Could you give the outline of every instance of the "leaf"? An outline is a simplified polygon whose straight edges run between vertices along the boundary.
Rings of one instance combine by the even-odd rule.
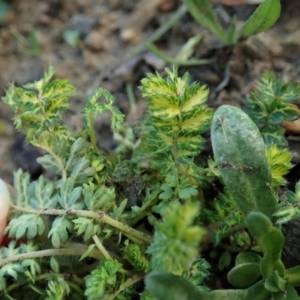
[[[48,234],[49,239],[51,236],[51,241],[53,245],[55,248],[59,248],[61,244],[65,244],[68,240],[69,236],[69,233],[72,233],[74,229],[73,230],[74,226],[71,220],[70,220],[65,216],[61,217],[57,217],[54,221],[52,225],[52,227]]]
[[[100,233],[101,229],[99,224],[96,223],[95,224],[93,219],[89,219],[84,217],[80,217],[71,221],[75,224],[74,228],[77,232],[78,235],[80,235],[84,233],[84,238],[83,236],[84,241],[88,241],[93,235],[97,235]]]
[[[288,300],[286,299],[293,300],[300,300],[300,296],[299,296],[297,291],[291,284],[287,283],[286,285],[286,289],[284,293],[273,293],[273,299],[276,300]]]
[[[22,266],[29,269],[31,278],[35,278],[38,274],[41,274],[41,265],[34,259],[26,259],[22,261]]]
[[[226,34],[224,30],[218,20],[212,8],[211,4],[209,0],[183,0],[183,2],[187,7],[190,13],[197,22],[201,25],[209,30],[214,34],[225,44],[227,43],[226,36]]]
[[[286,181],[284,177],[290,170],[293,166],[291,162],[292,158],[292,153],[290,152],[286,149],[282,149],[278,147],[274,144],[273,144],[268,147],[266,147],[266,153],[268,162],[271,169],[272,181],[272,185],[274,188],[278,188],[279,186],[287,184],[286,183]]]
[[[218,268],[221,272],[222,271],[230,265],[231,259],[231,255],[229,251],[223,251],[223,252],[220,257],[219,259]]]
[[[62,208],[67,209],[72,209],[70,208],[78,209],[82,209],[83,207],[83,203],[78,201],[82,191],[82,187],[74,187],[74,179],[70,177],[63,182],[62,182],[59,195],[58,201]]]
[[[44,78],[32,84],[27,84],[22,87],[24,88],[16,88],[13,84],[8,90],[5,96],[2,98],[4,102],[8,104],[15,114],[14,121],[17,129],[23,131],[26,135],[26,141],[31,141],[33,136],[37,137],[42,132],[51,128],[55,128],[62,118],[61,113],[64,110],[68,107],[68,100],[70,96],[74,95],[76,89],[66,80],[56,79],[51,81],[54,72],[52,67],[49,67],[48,71],[44,74]]]
[[[59,268],[59,263],[55,257],[51,257],[50,262],[50,266],[53,272],[58,273],[59,273],[60,267]]]
[[[188,39],[188,40],[183,46],[180,50],[175,57],[175,59],[182,60],[188,60],[192,55],[198,43],[201,41],[202,37],[200,34],[198,34]]]
[[[89,256],[89,255],[93,250],[96,246],[95,244],[90,244],[92,245],[89,245],[88,249],[83,253],[79,260],[80,261],[81,261],[87,257]]]
[[[259,127],[265,143],[268,145],[274,143],[279,146],[286,146],[287,142],[284,136],[284,129],[278,125],[284,121],[292,121],[299,117],[300,111],[295,105],[288,103],[288,102],[299,99],[300,91],[300,83],[291,83],[283,84],[280,79],[273,74],[268,72],[264,72],[254,89],[252,89],[246,103],[245,110],[246,112]]]
[[[264,283],[266,289],[274,293],[279,292],[285,292],[287,281],[278,275],[278,272],[274,271],[265,281],[265,285]]]
[[[146,259],[145,254],[137,244],[132,244],[134,243],[129,242],[127,246],[123,249],[123,257],[134,267],[138,270],[141,271],[146,272],[148,268],[149,264],[149,262],[147,258]]]
[[[192,158],[198,154],[205,140],[200,135],[208,130],[212,115],[211,109],[205,107],[208,95],[208,91],[207,87],[191,82],[190,77],[187,73],[182,77],[178,77],[178,72],[175,67],[173,70],[165,69],[168,75],[165,80],[158,74],[149,74],[142,81],[141,89],[143,96],[149,99],[147,107],[148,111],[147,117],[143,124],[144,128],[142,137],[142,141],[140,149],[145,156],[150,158],[150,166],[167,175],[175,164],[179,162],[188,166],[193,164]]]
[[[107,110],[111,112],[111,128],[113,132],[117,131],[117,125],[119,122],[123,122],[124,116],[121,112],[114,107],[113,106],[114,99],[112,95],[106,90],[102,88],[100,88],[95,91],[89,97],[85,106],[81,112],[83,114],[86,127],[89,131],[92,127],[94,122],[95,117],[99,114],[103,113],[106,109]],[[106,99],[107,103],[108,104],[102,103],[97,103],[98,99],[102,97],[102,96]]]
[[[151,294],[158,300],[199,300],[204,299],[199,292],[196,286],[195,286],[186,279],[180,276],[175,275],[170,273],[162,272],[155,271],[150,273],[146,276],[145,281],[146,287]]]
[[[45,178],[41,175],[38,180],[31,183],[32,187],[32,193],[30,196],[30,203],[33,208],[40,209],[47,209],[56,207],[57,203],[57,198],[54,194],[54,186],[53,182],[49,181],[45,181]]]
[[[230,284],[232,284],[234,287],[244,289],[249,287],[253,285],[261,276],[259,263],[249,262],[247,263],[242,263],[237,265],[230,270],[227,275],[227,278]]]
[[[197,216],[199,207],[197,203],[188,202],[181,206],[178,202],[173,202],[168,205],[163,214],[163,221],[156,224],[156,230],[154,236],[153,242],[149,247],[146,252],[151,255],[151,266],[153,270],[157,270],[173,272],[179,274],[186,270],[190,261],[195,259],[198,253],[198,244],[206,232],[201,227],[192,225],[194,218]]]
[[[84,197],[84,202],[87,208],[93,211],[101,210],[105,211],[109,211],[114,204],[115,202],[115,197],[116,197],[114,188],[110,188],[103,185],[99,187],[90,182],[89,184],[83,184],[83,188],[82,192]]]
[[[19,239],[23,237],[28,237],[26,238],[31,239],[38,235],[42,235],[45,229],[45,225],[43,220],[41,216],[40,215],[30,214],[25,214],[18,217],[13,218],[9,223],[8,228],[7,226],[9,232],[9,236],[14,238]]]
[[[65,278],[59,277],[58,276],[53,280],[49,280],[48,282],[47,291],[46,289],[47,296],[46,300],[62,300],[66,298],[66,294],[67,295],[71,292],[69,284],[63,279]]]
[[[4,276],[4,275],[12,277],[16,280],[17,280],[20,274],[19,273],[23,274],[22,273],[24,272],[24,268],[23,268],[22,264],[18,263],[8,263],[1,267],[0,272],[0,276]]]
[[[281,8],[280,4],[280,0],[264,0],[257,8],[255,11],[242,27],[240,30],[240,36],[247,37],[251,35],[257,34],[264,31],[268,29],[275,23],[279,16]]]
[[[106,293],[109,289],[112,290],[116,288],[117,278],[117,272],[122,266],[118,261],[112,259],[108,260],[103,260],[99,261],[97,268],[92,271],[90,275],[86,276],[85,284],[86,284],[85,296],[86,296],[88,300],[91,300],[96,298],[100,299],[104,299],[107,297],[104,297]]]

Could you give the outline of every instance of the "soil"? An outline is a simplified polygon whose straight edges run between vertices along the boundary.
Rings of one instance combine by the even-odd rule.
[[[68,125],[75,130],[80,130],[84,126],[79,113],[91,91],[103,86],[114,95],[118,107],[126,115],[126,119],[131,125],[144,113],[145,103],[138,89],[139,82],[147,72],[164,72],[164,67],[173,67],[148,51],[145,47],[145,43],[157,29],[165,24],[181,6],[181,1],[171,0],[142,0],[138,1],[126,0],[32,0],[22,1],[12,0],[6,2],[10,9],[0,21],[0,98],[11,82],[20,85],[40,79],[48,66],[52,63],[57,78],[68,78],[77,89],[77,95],[71,99],[70,109],[66,112]],[[260,76],[263,70],[271,70],[281,77],[284,82],[296,81],[300,80],[300,21],[299,15],[300,1],[282,0],[282,13],[280,18],[270,30],[252,37],[238,45],[234,50],[222,46],[214,36],[199,26],[187,12],[170,30],[156,41],[156,46],[166,54],[173,57],[190,37],[201,33],[202,40],[193,53],[193,58],[215,58],[213,63],[195,67],[179,67],[180,73],[189,72],[194,80],[208,85],[210,92],[209,105],[214,108],[224,104],[243,106],[250,88]],[[20,167],[30,172],[34,178],[42,172],[35,160],[39,153],[28,145],[24,145],[22,136],[14,130],[11,111],[0,101],[0,177],[11,183],[13,170]],[[246,0],[234,1],[214,0],[213,3],[220,18],[224,21],[236,13],[241,21],[246,19],[256,7]],[[287,136],[295,167],[289,176],[290,189],[300,177],[299,165],[300,161],[300,131],[293,125],[287,132]],[[108,152],[114,145],[109,129],[109,119],[104,116],[98,120],[96,126],[99,136],[99,146]],[[22,47],[21,36],[26,37],[28,42],[33,32],[38,44],[32,42]],[[131,92],[136,100],[133,106],[129,101]],[[220,3],[238,3],[241,5],[221,5]],[[76,36],[72,40],[71,34],[75,32]]]

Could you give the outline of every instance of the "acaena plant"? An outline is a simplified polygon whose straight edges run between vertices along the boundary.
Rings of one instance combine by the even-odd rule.
[[[145,299],[255,299],[279,298],[286,294],[292,297],[299,282],[299,269],[286,269],[281,260],[283,238],[280,227],[277,223],[278,214],[287,212],[279,203],[275,188],[285,183],[283,176],[291,166],[287,150],[273,145],[266,147],[260,131],[252,119],[239,109],[228,105],[220,107],[214,114],[206,104],[208,88],[192,81],[188,73],[180,77],[177,69],[166,70],[166,78],[158,74],[149,74],[141,81],[141,92],[148,102],[145,116],[133,129],[123,121],[124,117],[114,105],[113,95],[101,88],[90,95],[81,111],[85,127],[79,132],[71,132],[64,123],[63,113],[68,107],[68,100],[76,91],[68,80],[53,79],[54,73],[51,66],[41,80],[19,87],[11,86],[2,100],[14,111],[14,122],[17,129],[25,134],[27,142],[39,148],[42,154],[37,160],[47,172],[36,180],[31,180],[30,175],[20,170],[15,172],[6,232],[10,241],[3,243],[0,249],[0,296],[9,299]],[[247,246],[247,251],[242,246],[227,277],[233,289],[210,291],[204,283],[210,272],[209,261],[202,257],[199,245],[207,242],[211,233],[216,247],[225,236],[236,242]],[[97,115],[108,111],[111,116],[111,132],[119,144],[111,154],[99,149],[97,133],[94,126]],[[205,141],[203,134],[210,129],[215,159],[206,161],[200,157]],[[212,204],[206,193],[217,180],[223,185]],[[4,184],[1,196],[7,200],[9,195]],[[234,235],[237,226],[243,229],[242,236]],[[290,205],[299,198],[290,196]]]

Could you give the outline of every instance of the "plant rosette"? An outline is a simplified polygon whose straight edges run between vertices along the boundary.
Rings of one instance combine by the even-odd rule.
[[[10,194],[7,186],[3,180],[1,178],[0,180],[0,246],[2,246],[4,239],[5,241],[5,237],[4,233],[7,223],[8,216],[10,207]]]

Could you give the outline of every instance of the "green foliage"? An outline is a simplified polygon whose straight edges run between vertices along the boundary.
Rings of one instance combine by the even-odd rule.
[[[248,37],[251,35],[257,34],[270,28],[276,21],[279,17],[281,8],[280,4],[280,0],[264,0],[257,8],[241,28],[236,27],[237,21],[236,17],[233,17],[230,22],[227,29],[224,29],[213,10],[211,2],[208,0],[183,0],[183,2],[187,7],[190,13],[198,23],[209,30],[220,39],[221,42],[226,45],[236,44],[238,41]]]
[[[233,227],[239,224],[243,223],[243,218],[240,211],[238,209],[234,199],[227,189],[225,188],[224,192],[219,194],[217,199],[213,199],[213,209],[204,209],[202,215],[204,222],[211,224],[217,224],[212,232],[212,236],[213,240],[216,245],[221,241],[222,237],[230,233]]]
[[[198,245],[206,232],[200,227],[191,225],[198,213],[199,207],[196,203],[191,202],[181,205],[177,202],[173,202],[168,207],[164,214],[163,221],[157,224],[153,242],[146,252],[152,255],[151,262],[151,268],[155,270],[160,270],[172,272],[180,275],[182,272],[187,270],[190,261],[196,258],[198,251]]]
[[[24,53],[30,55],[36,56],[40,56],[42,51],[41,48],[39,41],[35,32],[32,28],[26,36],[20,33],[20,32],[16,30],[12,30],[12,33],[15,37],[17,41],[19,50]],[[0,3],[0,10],[1,8],[1,4],[2,0]],[[1,19],[1,12],[0,14],[0,21]]]
[[[146,272],[148,269],[149,262],[144,253],[145,251],[146,250],[142,251],[142,249],[136,244],[130,243],[129,240],[126,246],[123,250],[123,255],[126,260],[133,266],[137,269],[137,270]]]
[[[86,288],[85,295],[89,300],[96,299],[105,299],[106,295],[117,288],[117,271],[121,268],[121,264],[115,260],[101,260],[98,265],[97,268],[93,270],[91,274],[86,277]]]
[[[26,141],[31,141],[33,137],[38,137],[43,131],[57,132],[62,117],[61,112],[65,110],[68,106],[68,98],[75,94],[75,88],[70,84],[68,80],[63,80],[57,79],[50,81],[54,73],[53,68],[49,67],[48,71],[45,73],[44,78],[34,83],[27,84],[20,88],[13,85],[9,88],[6,94],[2,99],[6,104],[8,104],[15,114],[14,121],[16,128],[26,133]]]
[[[39,148],[43,155],[37,160],[47,172],[35,180],[21,170],[15,171],[9,219],[6,232],[12,241],[0,248],[0,296],[9,299],[84,299],[130,300],[140,295],[140,299],[247,299],[282,299],[284,293],[297,299],[294,287],[300,285],[300,269],[296,268],[286,270],[281,261],[283,237],[279,227],[270,221],[285,222],[299,215],[298,208],[300,184],[296,185],[296,192],[286,191],[287,201],[279,205],[273,188],[286,184],[284,176],[291,167],[291,154],[274,144],[266,147],[256,126],[241,110],[225,105],[214,114],[211,134],[215,159],[203,160],[200,155],[205,141],[202,135],[209,129],[213,112],[205,105],[208,95],[207,87],[191,82],[188,73],[179,78],[177,69],[166,69],[166,78],[151,73],[142,81],[141,92],[148,100],[146,115],[134,129],[122,121],[124,117],[114,105],[112,95],[101,88],[92,93],[82,111],[85,127],[81,132],[72,132],[63,124],[62,113],[68,106],[68,99],[76,90],[67,80],[52,79],[54,71],[50,67],[42,80],[20,87],[11,86],[3,99],[15,113],[14,121],[17,128],[25,133],[27,142]],[[226,271],[236,255],[235,266],[229,271],[228,279],[236,289],[210,291],[204,285],[210,273],[210,262],[202,257],[199,248],[203,246],[216,247],[215,253],[222,253],[219,258],[219,268]],[[94,123],[99,114],[109,112],[111,116],[111,130],[119,145],[113,153],[108,154],[98,149]],[[287,85],[276,94],[291,100],[295,94],[294,87]],[[146,290],[140,281],[146,276]],[[260,251],[256,255],[249,250]]]
[[[284,84],[280,79],[273,74],[268,72],[265,72],[258,81],[255,87],[251,91],[245,107],[245,111],[259,127],[264,140],[267,145],[271,145],[273,143],[279,146],[286,146],[287,142],[284,136],[284,130],[279,125],[284,121],[292,121],[299,117],[300,112],[296,105],[290,103],[291,101],[299,99],[300,87],[299,83],[288,83]]]
[[[257,34],[266,30],[270,28],[276,21],[279,17],[281,8],[279,0],[264,0],[258,7],[255,11],[245,23],[240,30],[240,35],[243,37],[247,37],[251,35]]]
[[[295,188],[295,192],[288,190],[285,194],[285,199],[280,204],[280,208],[274,215],[277,219],[277,223],[282,224],[287,222],[300,216],[300,208],[299,210],[300,204],[300,182],[299,180],[296,184]]]
[[[270,216],[278,210],[277,199],[271,185],[271,175],[265,152],[265,147],[262,138],[258,129],[248,115],[238,108],[228,105],[223,105],[215,111],[211,129],[211,134],[214,156],[217,163],[224,182],[241,212],[245,217],[250,212],[254,210],[260,211]]]
[[[45,225],[43,220],[40,215],[30,214],[25,214],[27,215],[22,215],[18,217],[11,220],[6,230],[9,231],[9,236],[14,238],[19,239],[23,237],[26,237],[30,239],[34,238],[37,234],[42,235],[45,229]]]
[[[286,180],[284,177],[289,171],[293,166],[291,162],[292,158],[292,154],[286,149],[278,148],[275,144],[271,144],[271,145],[266,147],[266,154],[268,163],[271,169],[272,180],[272,184],[273,188],[277,188],[286,184]]]
[[[67,282],[62,278],[58,278],[55,280],[51,280],[48,282],[47,291],[46,289],[47,296],[46,300],[63,300],[70,292],[70,288]]]
[[[190,82],[190,77],[187,73],[181,78],[178,77],[176,69],[172,71],[166,70],[169,77],[165,80],[158,74],[148,74],[148,77],[142,80],[142,85],[141,89],[144,97],[149,99],[147,106],[148,110],[148,118],[146,124],[146,130],[142,137],[142,149],[147,156],[151,159],[151,165],[166,173],[176,164],[180,164],[184,165],[184,171],[193,164],[191,158],[199,154],[204,141],[200,134],[208,130],[212,114],[210,109],[204,106],[208,95],[208,91],[206,87]]]

